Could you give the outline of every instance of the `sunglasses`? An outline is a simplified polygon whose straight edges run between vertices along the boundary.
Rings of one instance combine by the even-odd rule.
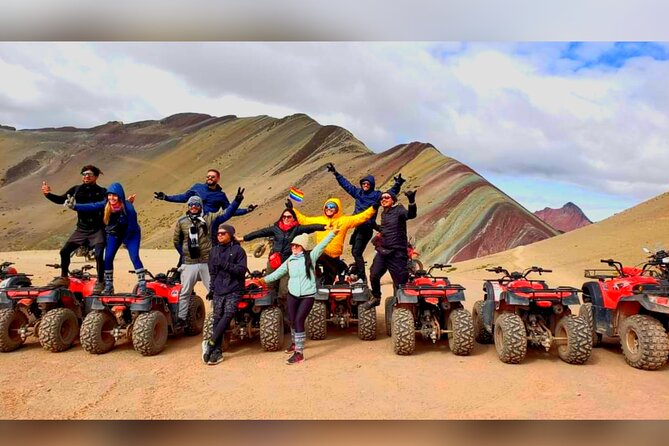
[[[94,177],[95,175],[94,173],[90,171],[85,171],[87,172],[82,172],[81,175],[85,177]]]
[[[337,209],[337,206],[334,204],[326,204],[325,207],[327,209]]]
[[[195,203],[191,204],[190,203],[189,207],[196,207],[200,208],[203,207],[199,204]]]
[[[285,219],[290,219],[295,218],[291,215],[282,215],[282,217],[280,218]]]
[[[360,184],[363,186],[368,185],[366,186],[371,186],[371,183],[364,181]]]
[[[381,199],[384,200],[391,200],[392,198],[393,197],[386,195],[381,196]]]
[[[214,175],[207,175],[206,178],[209,179],[215,179],[218,178]]]
[[[228,232],[224,231],[220,231],[216,234],[219,236],[227,234],[229,234]]]

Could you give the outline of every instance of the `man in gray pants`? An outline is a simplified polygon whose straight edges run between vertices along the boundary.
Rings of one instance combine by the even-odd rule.
[[[188,199],[186,214],[176,222],[173,240],[175,247],[183,257],[183,262],[179,269],[181,281],[181,288],[179,297],[178,316],[176,324],[177,330],[183,330],[187,325],[188,314],[191,294],[198,280],[202,281],[206,289],[210,290],[210,276],[208,266],[209,255],[212,248],[212,238],[210,234],[212,221],[218,217],[223,216],[219,221],[225,221],[233,216],[243,200],[244,189],[239,188],[234,201],[227,207],[214,213],[203,213],[203,204],[200,196],[193,196]]]

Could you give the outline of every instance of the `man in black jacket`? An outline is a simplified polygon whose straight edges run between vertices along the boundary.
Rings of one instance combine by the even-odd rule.
[[[104,271],[103,256],[105,244],[105,236],[102,210],[98,211],[77,211],[78,220],[75,230],[60,251],[61,265],[61,275],[49,284],[53,286],[69,286],[69,267],[71,254],[79,247],[86,245],[95,249],[95,256],[98,279],[93,292],[99,294],[104,286]],[[81,168],[82,184],[71,187],[64,195],[58,195],[51,193],[51,189],[46,180],[42,182],[41,190],[45,197],[56,204],[65,205],[68,198],[73,197],[78,204],[94,203],[106,200],[107,190],[96,183],[99,176],[102,172],[96,166],[87,165]]]
[[[381,195],[381,206],[383,210],[381,214],[381,224],[374,228],[380,232],[380,239],[374,244],[377,251],[370,270],[370,276],[372,299],[364,305],[368,308],[379,305],[381,298],[381,290],[380,279],[386,271],[390,271],[394,287],[404,284],[408,281],[408,249],[407,221],[416,217],[417,209],[415,202],[416,191],[410,191],[404,192],[409,201],[408,210],[397,202],[397,197],[391,189]]]
[[[213,299],[213,331],[208,341],[204,341],[202,345],[202,359],[205,364],[214,365],[223,361],[223,353],[220,347],[225,334],[237,310],[237,306],[245,287],[245,275],[247,271],[247,259],[246,254],[234,237],[236,228],[224,224],[219,226],[217,232],[218,244],[213,247],[209,256],[210,290],[207,296],[208,299]]]

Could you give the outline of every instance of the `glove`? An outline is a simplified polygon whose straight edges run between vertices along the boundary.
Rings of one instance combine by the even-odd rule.
[[[329,163],[328,162],[327,167],[328,172],[330,172],[334,174],[337,174],[337,172],[333,163]]]
[[[66,199],[63,205],[68,208],[70,209],[74,209],[76,202],[75,197],[68,194]]]
[[[397,184],[401,185],[407,181],[403,178],[402,177],[400,172],[396,177],[393,178]]]
[[[264,278],[259,278],[258,281],[259,286],[263,288],[267,288],[267,284]]]
[[[206,300],[213,300],[213,295],[214,295],[213,291],[209,291],[206,296]]]
[[[154,192],[154,198],[158,200],[165,200],[166,198],[166,194],[163,192]]]
[[[293,204],[291,200],[289,199],[287,199],[285,203],[286,208],[291,209],[293,209]]]
[[[412,191],[408,191],[404,192],[404,196],[405,194],[408,199],[410,204],[411,203],[415,203],[415,200],[416,190]]]
[[[244,193],[245,189],[240,187],[238,187],[238,190],[234,200],[239,203],[240,203],[243,201],[244,197]]]
[[[253,212],[258,206],[259,205],[251,204],[247,207],[248,212]]]

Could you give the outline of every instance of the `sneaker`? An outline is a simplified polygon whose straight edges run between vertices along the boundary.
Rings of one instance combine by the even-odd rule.
[[[221,363],[223,360],[223,355],[222,351],[218,348],[217,348],[213,350],[213,351],[210,355],[207,364],[210,365],[215,365]]]
[[[296,344],[292,343],[289,348],[283,352],[289,354],[295,352],[295,345]]]
[[[380,298],[374,297],[372,297],[369,301],[363,304],[362,303],[362,308],[369,310],[375,307],[380,305]]]
[[[304,357],[302,353],[297,351],[296,351],[287,359],[286,364],[291,365],[300,363],[304,361]]]
[[[213,347],[211,347],[209,343],[206,340],[202,342],[202,360],[204,364],[208,364],[212,351]]]
[[[69,278],[67,277],[56,277],[46,286],[51,287],[68,287],[70,282]]]
[[[92,294],[97,295],[98,295],[103,292],[104,288],[104,281],[97,281],[92,291]]]

